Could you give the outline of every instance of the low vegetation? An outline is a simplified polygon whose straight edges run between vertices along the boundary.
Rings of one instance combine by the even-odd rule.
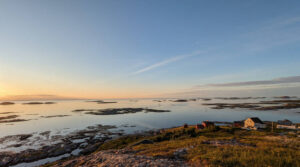
[[[100,147],[98,151],[110,149],[120,149],[124,148],[136,151],[136,154],[158,157],[178,158],[178,151],[185,149],[179,157],[185,160],[193,166],[277,166],[300,166],[300,141],[295,132],[290,132],[286,130],[272,131],[270,128],[264,131],[249,131],[236,128],[226,127],[214,127],[198,130],[193,127],[189,127],[187,128],[175,128],[162,131],[159,133],[151,136],[135,135],[127,136],[107,142]],[[149,140],[154,143],[140,144],[134,144],[143,140]]]

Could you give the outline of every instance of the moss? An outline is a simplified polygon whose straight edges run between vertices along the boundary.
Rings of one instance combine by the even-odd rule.
[[[120,137],[120,138],[113,140],[108,141],[101,145],[97,151],[112,149],[120,149],[124,148],[130,144],[131,144],[138,141],[143,138],[145,137],[142,135],[130,135],[128,136]]]
[[[174,154],[178,149],[187,148],[187,154],[181,157],[193,166],[222,166],[226,167],[237,166],[250,166],[259,167],[270,166],[274,167],[287,166],[300,166],[300,143],[299,138],[292,135],[280,136],[277,132],[263,131],[250,131],[229,127],[213,127],[201,130],[198,130],[193,127],[185,128],[178,128],[168,129],[154,136],[134,135],[126,136],[109,141],[100,146],[98,151],[112,149],[119,149],[126,148],[134,150],[139,155],[166,157],[167,158],[175,158]],[[241,144],[236,145],[232,144],[218,145],[210,144],[206,141],[230,141],[233,139]],[[134,145],[132,144],[142,140],[152,140],[154,144],[146,144]]]
[[[146,138],[153,140],[155,144],[147,144],[135,146],[132,148],[141,155],[154,156],[164,156],[170,158],[174,158],[174,152],[179,149],[184,148],[188,148],[188,154],[184,156],[184,159],[192,164],[196,164],[200,162],[203,164],[207,164],[210,166],[299,166],[300,164],[299,160],[300,154],[300,142],[298,138],[293,136],[288,136],[282,137],[277,134],[266,131],[248,131],[234,128],[224,127],[219,128],[199,130],[192,128],[185,129],[178,128],[167,130],[161,134],[151,137]],[[225,145],[217,146],[210,144],[204,144],[203,141],[229,140],[234,139],[246,145]]]

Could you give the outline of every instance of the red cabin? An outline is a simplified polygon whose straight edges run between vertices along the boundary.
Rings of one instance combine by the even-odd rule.
[[[204,129],[204,126],[201,124],[197,124],[196,127],[196,129]]]
[[[244,122],[242,121],[234,121],[233,126],[234,127],[240,128],[244,126]]]
[[[216,125],[212,122],[208,121],[203,121],[202,124],[205,128],[208,127],[214,126]]]

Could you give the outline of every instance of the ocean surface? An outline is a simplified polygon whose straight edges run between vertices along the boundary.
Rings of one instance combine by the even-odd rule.
[[[121,130],[126,133],[131,133],[154,129],[166,128],[183,125],[184,123],[193,124],[200,123],[205,120],[216,121],[230,121],[243,120],[248,117],[258,117],[262,120],[273,121],[288,119],[294,122],[300,122],[300,116],[299,109],[289,109],[273,111],[255,111],[248,109],[212,109],[208,106],[202,105],[204,103],[210,103],[223,102],[227,103],[250,102],[260,101],[263,99],[231,100],[212,99],[211,101],[206,101],[199,99],[195,101],[181,102],[174,102],[169,99],[159,102],[152,99],[137,99],[135,100],[129,99],[127,100],[105,100],[108,101],[114,101],[118,103],[112,103],[100,104],[83,100],[76,100],[54,101],[56,104],[24,105],[25,101],[15,101],[15,105],[0,105],[0,117],[12,115],[17,115],[17,119],[24,119],[28,121],[4,123],[0,123],[0,138],[13,135],[24,134],[39,134],[50,130],[50,136],[63,135],[76,131],[84,129],[90,126],[94,126],[99,124],[104,125],[114,125],[118,127],[114,131]],[[144,108],[170,110],[171,112],[154,113],[149,111],[148,113],[142,112],[125,114],[111,115],[91,115],[84,112],[71,112],[77,109],[96,109],[119,108],[136,108],[140,107]],[[30,148],[34,148],[43,142],[43,138],[36,138],[39,140],[33,140],[33,142],[25,147],[8,147],[14,143],[6,142],[0,142],[0,151],[18,151]],[[52,144],[45,140],[47,144]]]

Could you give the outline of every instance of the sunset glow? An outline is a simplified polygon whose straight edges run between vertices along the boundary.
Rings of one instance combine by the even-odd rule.
[[[230,167],[266,166],[271,167],[300,167],[300,114],[300,0],[130,0],[0,0],[0,167],[93,167],[97,166],[114,167],[187,167],[191,166]]]
[[[164,97],[191,90],[197,85],[206,85],[220,83],[240,82],[268,80],[284,77],[299,76],[300,15],[297,5],[277,4],[268,4],[261,2],[245,2],[234,7],[224,2],[217,4],[209,2],[178,2],[171,5],[165,2],[160,2],[153,4],[149,2],[136,2],[132,5],[126,2],[94,1],[85,5],[81,0],[74,3],[67,1],[51,1],[42,3],[34,0],[27,1],[1,1],[0,6],[0,73],[1,97],[7,96],[44,94],[77,98],[125,98]],[[203,87],[193,96],[214,96],[212,89]],[[274,95],[284,92],[281,88],[287,89],[286,84],[277,85]],[[299,80],[294,85],[294,95],[300,94]],[[253,84],[252,87],[238,94],[253,93],[252,88],[257,90]],[[218,89],[231,90],[235,88],[224,87]]]

